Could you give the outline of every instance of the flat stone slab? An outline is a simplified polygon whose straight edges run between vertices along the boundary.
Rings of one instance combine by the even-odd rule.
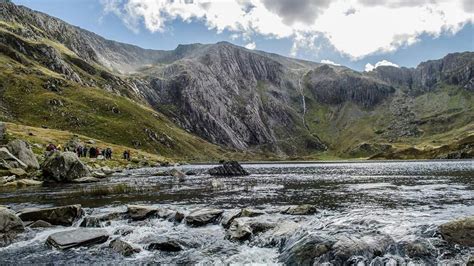
[[[59,225],[70,226],[78,219],[82,216],[83,212],[81,205],[70,205],[66,206],[57,207],[41,209],[35,208],[22,210],[18,215],[23,221],[35,221],[42,220],[47,222],[53,225]]]
[[[189,214],[186,218],[186,223],[193,226],[202,226],[217,221],[222,215],[224,211],[219,209],[215,209],[205,208],[206,209],[201,209],[193,212]]]
[[[51,246],[59,249],[64,250],[76,247],[87,246],[103,243],[107,241],[109,237],[107,231],[100,229],[79,228],[74,230],[62,232],[58,232],[51,235],[47,239],[46,243]]]

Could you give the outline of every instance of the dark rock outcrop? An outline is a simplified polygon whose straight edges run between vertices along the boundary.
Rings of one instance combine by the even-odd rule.
[[[229,162],[224,162],[222,166],[220,166],[213,168],[208,171],[210,175],[219,176],[242,176],[249,175],[249,173],[236,161],[227,161]]]
[[[59,249],[64,250],[76,247],[87,246],[103,243],[107,241],[109,237],[108,233],[104,230],[100,229],[96,229],[80,228],[81,229],[70,230],[72,231],[58,232],[53,234],[48,237],[46,243],[51,246]]]
[[[21,210],[18,215],[22,221],[35,221],[42,220],[54,225],[59,225],[70,226],[81,217],[84,213],[80,205],[69,205],[67,206],[56,207],[41,209],[37,208],[27,209]]]
[[[147,248],[149,250],[158,250],[168,252],[178,252],[183,250],[184,248],[182,243],[180,243],[180,241],[173,239],[162,240],[164,241],[155,242],[151,243]]]
[[[42,165],[43,175],[44,180],[50,180],[58,182],[70,182],[76,179],[83,177],[90,176],[90,172],[86,165],[82,163],[75,153],[71,152],[55,152],[49,156],[45,160]]]
[[[439,229],[443,238],[449,242],[465,246],[474,247],[474,216],[470,216],[449,222],[441,225]]]

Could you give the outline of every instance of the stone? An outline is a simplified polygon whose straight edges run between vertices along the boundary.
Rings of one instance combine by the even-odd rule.
[[[58,232],[51,235],[47,239],[46,243],[51,246],[59,249],[64,250],[76,247],[85,246],[89,246],[106,242],[109,237],[107,231],[100,229],[79,228],[74,230],[68,231]]]
[[[1,147],[0,150],[0,161],[3,169],[18,168],[26,169],[29,167],[28,166],[16,157],[5,147]]]
[[[82,177],[80,178],[75,179],[71,182],[76,183],[93,183],[100,182],[101,180],[101,179],[94,177]]]
[[[72,152],[54,152],[52,155],[48,156],[42,165],[43,176],[46,180],[50,180],[58,182],[69,182],[75,179],[83,177],[90,176],[90,172],[86,165],[80,161],[76,154]]]
[[[113,249],[116,252],[121,254],[122,256],[127,257],[132,256],[132,255],[140,252],[140,250],[139,248],[135,248],[130,244],[124,241],[119,238],[112,240],[109,245],[109,247]]]
[[[186,174],[179,170],[174,168],[169,171],[169,174],[177,179],[181,182],[184,182],[186,177]]]
[[[99,170],[98,171],[94,171],[92,174],[93,177],[96,178],[105,178],[108,176],[105,173]]]
[[[13,239],[20,233],[24,231],[24,227],[23,223],[19,217],[12,211],[8,209],[2,208],[0,211],[0,247],[2,247],[10,244]]]
[[[18,179],[20,180],[15,180],[4,184],[3,186],[21,187],[34,186],[40,186],[44,183],[41,181],[30,179]]]
[[[184,220],[185,216],[185,214],[181,212],[177,211],[174,216],[174,221],[180,223]]]
[[[144,220],[158,213],[158,208],[148,206],[136,205],[128,205],[127,208],[127,215],[133,220]]]
[[[265,213],[264,211],[248,208],[245,208],[241,210],[240,217],[254,217],[262,215],[266,214]]]
[[[0,185],[4,185],[11,182],[15,181],[16,177],[13,175],[9,176],[4,176],[0,177]]]
[[[457,244],[470,247],[474,247],[474,216],[467,217],[456,220],[440,225],[439,229],[443,238],[447,241],[451,243]]]
[[[437,255],[436,251],[428,240],[424,239],[416,239],[418,240],[405,241],[398,243],[399,249],[403,251],[405,255],[411,258],[431,259],[435,259]]]
[[[69,205],[67,206],[56,207],[50,208],[41,209],[35,208],[29,209],[25,209],[19,212],[19,216],[21,220],[26,221],[35,221],[42,220],[50,223],[56,225],[70,226],[83,215],[83,211],[80,205]]]
[[[102,172],[107,175],[110,175],[114,173],[115,171],[110,168],[111,167],[105,166],[100,168],[101,172]]]
[[[104,223],[110,223],[110,221],[115,220],[121,219],[125,218],[126,214],[127,213],[114,212],[110,213],[96,216],[88,216],[83,219],[80,225],[80,227],[102,227],[103,222]]]
[[[231,211],[226,211],[222,216],[221,223],[224,228],[229,228],[234,219],[240,217],[241,213],[241,210],[229,210]]]
[[[146,248],[149,250],[158,250],[168,252],[178,252],[183,250],[183,246],[178,240],[170,239],[152,243]]]
[[[28,226],[28,227],[33,228],[45,228],[52,227],[53,225],[47,222],[42,220],[39,220],[34,222],[29,225]]]
[[[209,174],[215,176],[245,176],[250,174],[236,161],[227,161],[229,162],[224,162],[222,166],[221,166],[216,167],[208,170]]]
[[[295,215],[311,215],[317,213],[317,210],[315,206],[306,204],[305,205],[291,206],[286,209],[287,210],[282,211],[282,214]]]
[[[219,209],[216,209],[207,208],[203,209],[200,209],[193,212],[188,215],[185,219],[187,224],[193,226],[202,226],[207,224],[216,222],[222,215],[224,211]]]
[[[231,224],[226,234],[226,238],[230,240],[235,240],[244,241],[249,239],[255,234],[261,233],[276,227],[277,224],[264,221],[258,219],[246,218],[235,218]]]
[[[225,184],[221,180],[213,179],[212,179],[210,183],[211,183],[211,187],[214,189],[221,189],[225,188]]]
[[[13,168],[9,169],[10,174],[11,174],[19,178],[23,178],[27,177],[28,174],[24,169],[20,168]]]
[[[36,157],[31,148],[30,144],[24,141],[17,139],[9,142],[7,145],[8,150],[17,158],[21,161],[26,165],[28,170],[37,170],[41,167],[40,166]]]

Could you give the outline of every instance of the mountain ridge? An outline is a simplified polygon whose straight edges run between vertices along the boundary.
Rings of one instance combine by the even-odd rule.
[[[432,115],[433,111],[420,99],[429,94],[442,102],[441,115],[451,117],[449,103],[443,97],[459,101],[458,112],[468,116],[472,115],[472,104],[469,100],[474,89],[473,72],[474,52],[452,53],[441,59],[424,62],[415,68],[379,67],[370,72],[359,72],[343,66],[335,66],[291,58],[260,51],[251,50],[229,43],[179,45],[176,49],[168,51],[153,50],[107,40],[97,35],[41,13],[11,4],[0,4],[5,6],[0,13],[0,37],[2,54],[24,66],[29,64],[44,72],[53,71],[56,80],[66,79],[86,87],[97,87],[109,92],[129,98],[138,103],[150,107],[166,116],[183,129],[221,147],[238,151],[266,152],[283,156],[292,156],[331,152],[348,155],[347,149],[356,149],[365,142],[383,143],[394,147],[408,142],[417,143],[412,138],[430,139],[435,134],[426,127],[425,117]],[[472,124],[472,119],[451,118],[443,130],[453,131],[453,125],[464,126]],[[354,141],[347,142],[348,134],[358,128]]]

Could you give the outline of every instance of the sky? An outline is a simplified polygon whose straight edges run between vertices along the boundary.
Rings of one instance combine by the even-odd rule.
[[[137,45],[144,48],[167,50],[175,49],[178,44],[229,42],[246,47],[317,62],[344,65],[359,71],[370,71],[381,65],[413,67],[423,61],[440,58],[451,52],[474,51],[474,0],[274,0],[66,0],[12,0],[17,4],[23,5],[59,18],[69,23],[96,33],[108,39]]]

